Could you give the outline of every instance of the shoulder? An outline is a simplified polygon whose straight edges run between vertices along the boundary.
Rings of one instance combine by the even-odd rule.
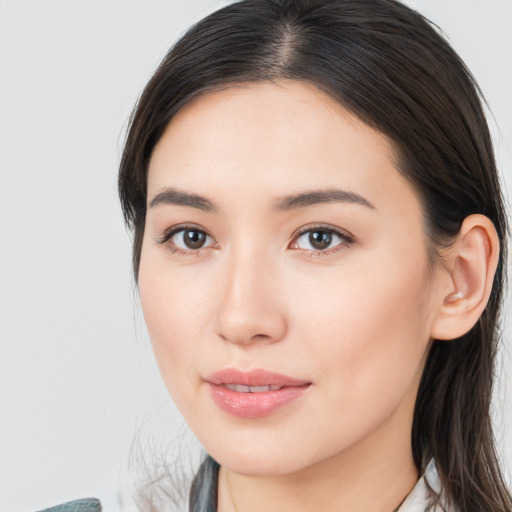
[[[102,510],[101,502],[95,498],[86,498],[69,502],[42,510],[39,512],[101,512]]]

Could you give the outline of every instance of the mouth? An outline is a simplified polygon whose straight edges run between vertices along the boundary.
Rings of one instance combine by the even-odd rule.
[[[247,419],[255,419],[271,415],[278,410],[299,399],[312,385],[311,381],[296,379],[280,374],[264,370],[253,370],[247,373],[236,369],[226,369],[208,376],[204,381],[209,385],[212,399],[224,412],[237,417]]]

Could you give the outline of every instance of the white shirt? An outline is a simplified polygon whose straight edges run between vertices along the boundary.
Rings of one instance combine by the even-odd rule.
[[[430,507],[431,498],[430,493],[425,482],[427,481],[430,487],[437,493],[441,493],[441,485],[433,459],[428,465],[424,474],[419,480],[411,492],[400,507],[398,512],[457,512],[454,508],[450,508],[446,505],[445,500],[441,499],[441,506],[433,507],[435,508]]]

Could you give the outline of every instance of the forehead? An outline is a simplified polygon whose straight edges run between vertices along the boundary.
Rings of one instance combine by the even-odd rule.
[[[356,192],[364,192],[375,199],[392,190],[396,186],[414,196],[411,186],[396,169],[396,156],[392,142],[384,135],[368,126],[329,96],[310,84],[293,81],[283,81],[276,83],[243,84],[203,95],[186,105],[174,116],[154,150],[149,169],[148,198],[167,186],[190,189],[205,195],[221,192],[225,195],[229,190],[240,196],[247,185],[252,192],[276,196],[299,192],[305,188],[341,187]]]

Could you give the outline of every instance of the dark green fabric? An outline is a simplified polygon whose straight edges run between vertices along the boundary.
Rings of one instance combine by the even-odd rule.
[[[87,498],[73,501],[42,510],[41,512],[101,512],[102,508],[101,504],[99,500],[95,498]]]

